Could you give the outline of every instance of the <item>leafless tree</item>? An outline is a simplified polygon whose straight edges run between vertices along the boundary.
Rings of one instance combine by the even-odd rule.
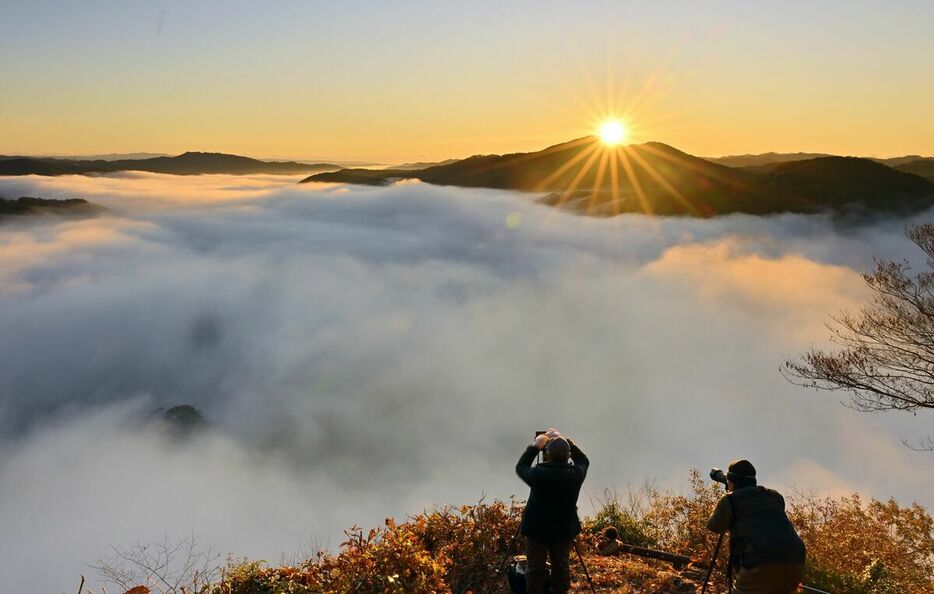
[[[160,539],[125,547],[111,547],[111,554],[90,567],[97,571],[101,579],[126,591],[138,586],[146,586],[162,594],[198,594],[206,591],[209,585],[218,578],[220,570],[220,555],[211,547],[204,548],[199,545],[199,538],[194,535],[184,539],[174,540],[165,535]]]
[[[878,260],[874,271],[862,275],[872,293],[871,301],[855,314],[847,312],[832,317],[828,325],[832,341],[841,348],[833,351],[813,349],[803,354],[799,360],[786,361],[782,368],[783,375],[793,383],[822,390],[848,392],[851,397],[851,407],[861,411],[882,411],[895,410],[916,412],[920,409],[934,409],[934,225],[925,224],[907,228],[906,235],[927,255],[926,270],[913,275],[908,260],[900,262]],[[928,438],[915,447],[928,450],[934,449],[934,441]]]

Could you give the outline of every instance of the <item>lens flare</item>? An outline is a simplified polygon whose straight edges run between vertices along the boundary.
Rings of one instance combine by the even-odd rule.
[[[621,122],[617,120],[608,120],[601,124],[598,133],[603,143],[607,145],[617,145],[622,144],[625,139],[625,128]]]

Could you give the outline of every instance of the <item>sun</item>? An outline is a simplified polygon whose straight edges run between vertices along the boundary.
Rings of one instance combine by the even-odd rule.
[[[624,142],[626,135],[626,131],[624,126],[620,120],[607,120],[600,125],[598,132],[600,138],[603,143],[610,146],[620,145]]]

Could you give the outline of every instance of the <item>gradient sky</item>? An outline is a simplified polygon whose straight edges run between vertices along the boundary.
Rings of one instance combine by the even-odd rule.
[[[502,1],[441,2],[193,1],[168,2],[0,0],[0,154],[85,154],[113,152],[211,150],[270,157],[362,159],[383,162],[430,159],[537,149],[589,133],[609,103],[627,114],[632,141],[659,140],[698,155],[797,150],[866,155],[934,154],[934,2],[590,2]]]

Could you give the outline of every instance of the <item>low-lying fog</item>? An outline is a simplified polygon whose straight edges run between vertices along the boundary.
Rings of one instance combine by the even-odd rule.
[[[851,492],[934,505],[934,456],[908,450],[899,440],[931,434],[930,417],[903,414],[867,415],[840,406],[841,395],[819,394],[788,384],[777,371],[784,359],[827,341],[826,316],[866,298],[859,272],[872,267],[873,257],[916,257],[899,220],[844,229],[819,216],[729,217],[713,220],[578,217],[535,205],[527,194],[407,184],[384,188],[296,186],[292,178],[127,174],[111,177],[1,178],[0,196],[82,197],[110,208],[110,215],[85,220],[5,220],[0,234],[0,591],[69,592],[109,546],[195,533],[224,553],[267,560],[338,543],[344,527],[372,525],[435,505],[527,494],[512,468],[535,429],[555,425],[577,440],[593,461],[580,506],[585,514],[602,489],[654,480],[658,486],[684,489],[689,469],[721,466],[743,456],[757,464],[762,482],[783,491]],[[213,427],[189,441],[176,442],[137,420],[156,407],[186,403],[202,409]]]

